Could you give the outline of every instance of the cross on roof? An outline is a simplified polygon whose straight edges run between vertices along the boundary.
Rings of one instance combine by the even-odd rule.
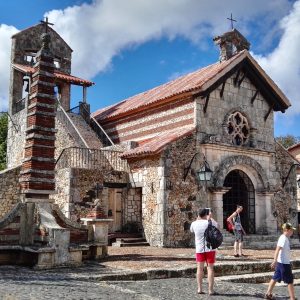
[[[48,17],[45,17],[45,21],[43,20],[40,21],[43,25],[44,23],[45,29],[46,34],[48,31],[48,25],[55,25],[52,23],[48,22]]]
[[[238,22],[232,18],[232,14],[231,12],[231,17],[230,18],[226,18],[231,21],[231,29],[235,28],[233,26],[233,22]]]

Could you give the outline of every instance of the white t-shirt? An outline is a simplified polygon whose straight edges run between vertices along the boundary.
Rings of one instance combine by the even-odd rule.
[[[189,230],[195,234],[195,239],[196,253],[201,253],[206,252],[215,251],[215,249],[208,248],[206,244],[204,248],[204,233],[206,229],[208,226],[208,220],[206,220],[200,219],[193,222],[192,223]],[[213,220],[212,219],[212,224],[217,227],[217,223]]]
[[[288,237],[286,237],[283,233],[279,238],[277,243],[277,247],[278,246],[283,248],[279,251],[279,253],[278,257],[277,262],[284,264],[290,264],[290,243]]]

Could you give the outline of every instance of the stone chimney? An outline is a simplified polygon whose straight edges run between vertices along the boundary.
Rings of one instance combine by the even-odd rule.
[[[25,152],[22,167],[20,181],[22,191],[25,196],[25,201],[35,201],[34,199],[49,201],[49,194],[53,193],[55,189],[55,176],[54,172],[55,164],[54,154],[55,146],[55,118],[56,112],[54,90],[54,70],[53,55],[49,47],[50,40],[50,36],[47,32],[41,35],[42,42],[42,46],[36,56],[36,61],[30,91],[27,114],[27,122]]]
[[[232,31],[227,32],[220,36],[218,36],[213,39],[216,45],[219,45],[220,49],[220,56],[219,58],[220,62],[230,59],[232,56],[238,53],[243,50],[249,50],[250,48],[250,44],[247,40],[238,30],[234,29],[230,30]]]

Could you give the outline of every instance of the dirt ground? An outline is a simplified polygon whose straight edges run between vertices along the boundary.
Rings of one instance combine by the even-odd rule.
[[[147,247],[116,247],[108,246],[108,256],[100,263],[108,267],[109,267],[127,270],[141,270],[155,268],[170,268],[195,267],[195,250],[191,248],[169,248]],[[233,257],[233,250],[231,249],[217,250],[217,261],[234,261],[239,260],[252,261],[269,259],[273,259],[274,250],[259,250],[245,249],[244,252],[245,257],[239,258]],[[290,251],[293,259],[300,258],[300,249]]]

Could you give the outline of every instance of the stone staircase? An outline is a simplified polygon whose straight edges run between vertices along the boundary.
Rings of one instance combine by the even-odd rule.
[[[92,149],[99,149],[103,147],[102,143],[101,142],[96,134],[85,121],[82,117],[83,116],[73,113],[68,113],[69,116],[72,121],[91,150]]]
[[[145,238],[141,237],[137,237],[133,238],[118,238],[117,237],[116,242],[112,243],[112,246],[117,247],[137,247],[146,246],[150,246],[148,242],[147,242]]]
[[[215,282],[224,281],[238,283],[268,283],[274,274],[274,270],[271,270],[270,267],[271,260],[265,260],[263,261],[255,261],[251,262],[247,261],[243,262],[234,262],[234,264],[222,263],[215,265]],[[295,284],[300,284],[300,260],[299,259],[292,261],[292,270],[295,281]]]
[[[244,237],[244,248],[259,249],[261,250],[266,249],[275,249],[278,238],[280,234],[276,235],[263,235],[249,234]],[[234,235],[228,232],[223,232],[223,240],[222,249],[227,248],[233,246],[234,242]],[[299,248],[300,248],[300,242],[298,238],[294,237],[290,239],[290,244],[292,249]]]

